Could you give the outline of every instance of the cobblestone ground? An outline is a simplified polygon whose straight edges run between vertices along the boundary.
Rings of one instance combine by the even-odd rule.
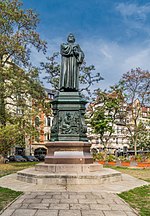
[[[69,192],[29,192],[23,195],[19,198],[6,209],[0,216],[134,216],[138,215],[132,208],[115,194],[111,193],[81,192]]]

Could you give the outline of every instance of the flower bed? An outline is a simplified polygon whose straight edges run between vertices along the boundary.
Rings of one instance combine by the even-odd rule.
[[[150,163],[146,162],[138,162],[137,165],[139,167],[145,167],[143,168],[149,167],[150,169]]]
[[[116,166],[131,167],[137,167],[150,168],[150,163],[148,162],[137,162],[133,163],[133,161],[131,162],[120,162],[120,163],[113,161],[107,162],[109,161],[98,161],[99,164],[106,165]]]

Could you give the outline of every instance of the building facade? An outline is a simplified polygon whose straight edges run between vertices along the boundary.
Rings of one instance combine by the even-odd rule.
[[[146,106],[141,106],[140,102],[137,98],[132,105],[130,104],[124,103],[122,107],[124,112],[126,112],[126,113],[125,117],[120,119],[121,118],[116,119],[116,120],[113,126],[114,131],[111,135],[109,139],[108,140],[109,133],[105,133],[104,136],[104,141],[106,137],[107,143],[106,147],[111,152],[109,153],[113,153],[118,149],[122,152],[126,152],[126,151],[131,149],[131,133],[135,131],[134,125],[134,121],[133,114],[136,119],[136,123],[138,126],[141,121],[144,126],[145,126],[146,130],[150,131],[150,107]],[[103,149],[104,147],[102,144],[98,134],[94,134],[90,124],[88,124],[88,129],[87,134],[88,132],[88,137],[92,144],[92,148]],[[102,104],[94,103],[93,103],[89,105],[87,109],[87,113],[94,112],[94,111],[98,106],[102,106]],[[137,112],[138,113],[133,113],[133,112]],[[122,111],[123,110],[119,111],[122,112]]]

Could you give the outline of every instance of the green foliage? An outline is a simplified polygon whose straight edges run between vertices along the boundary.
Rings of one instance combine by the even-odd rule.
[[[104,161],[106,156],[105,157],[105,153],[104,152],[100,152],[98,153],[94,153],[93,156],[93,160],[96,161]]]
[[[45,93],[39,79],[39,69],[35,67],[31,64],[30,58],[31,48],[35,48],[37,51],[41,51],[45,53],[46,49],[46,42],[40,39],[40,37],[36,30],[39,20],[37,14],[30,9],[23,9],[22,4],[19,0],[7,0],[5,1],[0,1],[0,71],[0,115],[1,151],[5,152],[9,151],[10,147],[16,144],[20,145],[24,145],[25,139],[27,135],[31,135],[37,132],[31,123],[32,118],[38,113],[39,109],[39,104],[44,107]],[[36,103],[34,110],[32,108],[33,102]]]
[[[137,149],[150,149],[150,131],[149,127],[146,127],[146,124],[145,124],[140,121],[138,125],[137,131],[138,129],[137,138]]]
[[[116,88],[110,91],[104,91],[104,92],[100,90],[97,91],[96,94],[97,97],[93,106],[92,107],[92,112],[91,110],[89,114],[91,118],[89,122],[92,128],[94,133],[98,134],[103,145],[106,147],[108,141],[112,135],[114,131],[114,125],[116,122],[120,108],[120,104],[121,104],[123,99],[122,98],[121,91],[120,89],[116,87]],[[107,133],[107,137],[106,135]]]
[[[114,155],[107,155],[106,160],[106,161],[111,162],[116,161],[116,159]]]
[[[5,127],[1,127],[0,130],[0,151],[2,155],[7,155],[7,152],[9,152],[12,146],[13,147],[16,143],[16,142],[19,138],[19,134],[17,133],[19,133],[18,129],[16,125],[6,125]]]
[[[26,67],[29,63],[30,53],[30,47],[31,45],[37,49],[38,51],[42,50],[45,52],[46,45],[45,41],[41,40],[39,35],[36,31],[37,25],[39,21],[37,14],[30,9],[24,10],[22,7],[22,2],[18,0],[8,0],[4,1],[0,1],[0,39],[1,43],[0,48],[0,58],[2,61],[2,65],[6,64],[10,59],[16,64],[22,64]],[[4,58],[5,55],[5,60]]]
[[[93,156],[93,160],[96,161],[104,161],[111,162],[116,160],[115,156],[113,155],[107,155],[107,153],[105,152],[100,152],[98,153],[94,153]]]
[[[1,40],[0,49],[0,124],[5,125],[9,121],[10,123],[15,116],[12,117],[12,112],[17,109],[19,109],[21,115],[29,107],[32,99],[38,100],[42,100],[44,95],[44,91],[39,80],[39,73],[38,68],[33,67],[30,61],[30,57],[31,47],[35,47],[38,51],[42,50],[45,53],[46,43],[40,39],[39,35],[36,31],[37,25],[39,21],[37,14],[32,11],[31,9],[27,10],[22,10],[22,3],[17,0],[8,0],[6,1],[0,1],[0,42]],[[23,69],[20,68],[23,67]],[[25,102],[28,101],[28,103]]]
[[[130,162],[129,158],[128,158],[124,156],[120,156],[116,159],[123,162]]]
[[[34,136],[38,133],[36,129],[31,125],[25,125],[27,126],[23,128],[18,124],[8,124],[4,127],[0,127],[0,153],[5,156],[7,156],[8,152],[10,152],[11,148],[15,146],[15,145],[23,147],[25,147],[25,140],[26,136]]]

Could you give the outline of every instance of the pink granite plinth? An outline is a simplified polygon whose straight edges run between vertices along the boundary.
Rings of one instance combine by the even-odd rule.
[[[46,144],[46,146],[48,149],[48,153],[45,158],[45,163],[48,164],[89,164],[93,163],[93,159],[90,153],[90,148],[91,144],[87,142],[77,141],[57,141],[55,142],[50,142]]]

